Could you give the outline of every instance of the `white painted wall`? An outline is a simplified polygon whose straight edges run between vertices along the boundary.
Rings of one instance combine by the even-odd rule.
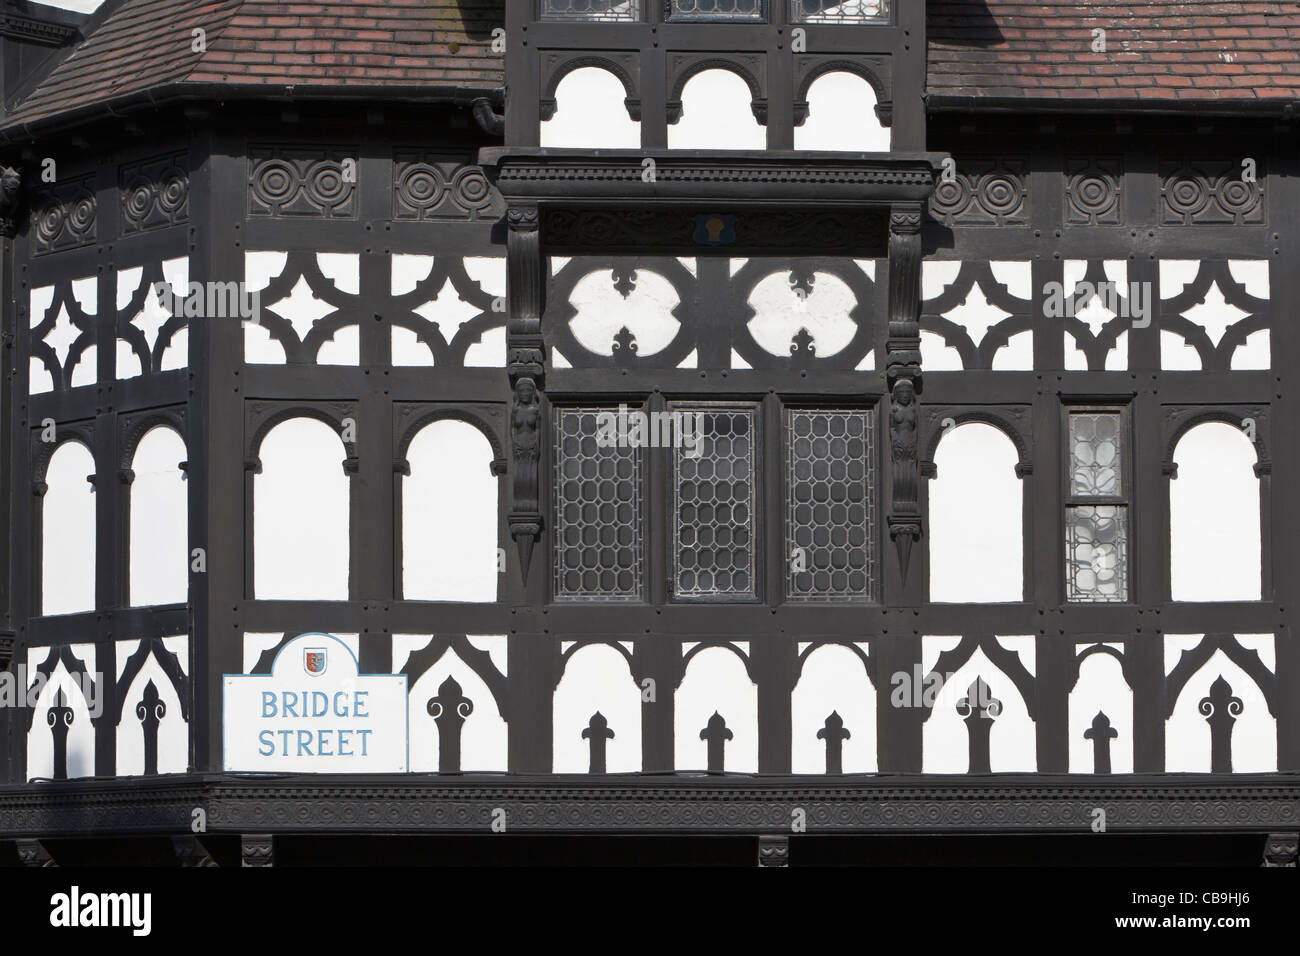
[[[189,567],[187,491],[188,485],[179,466],[187,457],[186,447],[179,434],[169,427],[155,427],[144,436],[137,447],[131,466],[135,474],[130,490],[130,604],[137,606],[183,603],[187,600]]]
[[[1084,737],[1098,712],[1104,712],[1118,736],[1110,741],[1111,772],[1116,773],[1131,773],[1133,769],[1133,746],[1134,738],[1132,692],[1124,679],[1120,662],[1109,653],[1092,653],[1081,662],[1078,682],[1069,697],[1069,772],[1074,773],[1094,773],[1095,757],[1093,741]]]
[[[570,321],[570,330],[581,345],[595,355],[612,355],[615,336],[625,327],[636,336],[637,356],[644,357],[655,355],[668,346],[678,334],[680,322],[672,313],[681,304],[676,290],[665,277],[642,267],[636,270],[635,288],[625,297],[615,289],[610,270],[599,270],[585,275],[575,283],[570,302],[576,313]]]
[[[274,427],[265,437],[258,452],[264,470],[254,478],[254,589],[257,599],[348,600],[350,501],[349,479],[341,467],[346,453],[338,434],[319,420],[295,417]]]
[[[803,293],[792,286],[789,272],[778,272],[761,279],[750,293],[748,303],[755,313],[748,323],[748,328],[758,345],[770,354],[780,357],[790,357],[792,341],[800,329],[806,329],[813,336],[817,357],[826,358],[839,354],[851,341],[859,328],[850,315],[858,304],[852,289],[840,277],[826,273],[815,273],[811,292]]]
[[[1002,710],[990,732],[990,768],[993,773],[1016,772],[1035,772],[1037,768],[1035,727],[1024,701],[1014,683],[992,663],[982,649],[977,649],[968,661],[954,672],[934,697],[934,709],[923,728],[923,773],[969,773],[969,731],[956,708],[978,676],[988,685],[993,697],[1001,702]],[[941,650],[956,646],[960,637],[923,637],[924,672],[929,673]],[[1033,672],[1033,659],[1025,654],[1032,654],[1032,638],[1015,638],[999,638],[1003,643],[1014,642],[1023,662]]]
[[[568,658],[562,678],[553,696],[553,770],[557,773],[587,773],[590,768],[590,743],[580,735],[588,728],[592,715],[599,710],[616,736],[606,741],[606,768],[609,773],[636,772],[642,770],[641,713],[641,691],[622,652],[607,644],[593,644],[578,649]]]
[[[540,124],[540,146],[549,147],[636,149],[641,145],[640,123],[631,119],[625,104],[627,93],[621,81],[610,71],[597,67],[585,67],[568,72],[556,89],[556,111],[553,118]]]
[[[73,709],[73,721],[66,738],[67,772],[68,779],[93,776],[95,772],[94,761],[94,730],[91,719],[89,702],[83,694],[81,677],[74,678],[60,660],[54,668],[36,701],[31,726],[27,733],[27,752],[26,779],[52,778],[54,772],[52,731],[48,723],[48,710],[56,703],[59,690],[63,689],[66,705]],[[74,657],[82,661],[88,673],[94,678],[96,667],[96,650],[93,644],[72,644],[69,648]],[[50,653],[47,647],[29,648],[27,659],[27,673],[30,688],[37,668]],[[99,698],[102,707],[103,691],[100,687]]]
[[[1261,566],[1260,481],[1252,471],[1258,455],[1244,431],[1224,422],[1207,422],[1188,431],[1179,442],[1173,457],[1178,466],[1177,478],[1169,481],[1170,527],[1171,595],[1175,601],[1214,601],[1259,600],[1261,596]]]
[[[147,683],[153,681],[167,710],[158,727],[158,770],[160,774],[185,772],[188,768],[188,726],[183,717],[179,697],[154,655],[150,654],[128,690],[121,721],[116,728],[116,769],[119,777],[144,774],[144,730],[136,711]],[[183,669],[188,671],[188,640],[185,635],[163,638],[166,648],[177,655]],[[139,647],[138,641],[118,641],[117,646],[117,678],[122,678],[127,660]]]
[[[407,456],[412,474],[403,478],[402,506],[403,548],[403,594],[409,600],[495,602],[500,578],[498,555],[498,513],[499,479],[489,472],[493,456],[490,443],[476,427],[460,420],[438,420],[423,428],[412,441]]]
[[[670,149],[738,149],[759,150],[766,149],[766,129],[757,122],[752,111],[752,94],[746,82],[733,71],[721,69],[710,69],[698,73],[687,82],[682,93],[683,110],[679,122],[668,126],[668,144]]]
[[[1276,719],[1269,713],[1262,693],[1249,676],[1220,650],[1216,651],[1185,685],[1166,724],[1165,769],[1170,772],[1210,772],[1212,768],[1211,731],[1204,715],[1199,712],[1199,702],[1208,695],[1211,684],[1221,675],[1231,685],[1232,693],[1242,701],[1243,709],[1232,728],[1232,768],[1234,773],[1254,773],[1277,772],[1277,738]],[[1176,644],[1172,642],[1166,647],[1166,671],[1171,671],[1179,655],[1173,653]]]
[[[882,125],[876,115],[877,97],[869,82],[855,74],[844,71],[831,71],[817,78],[808,89],[809,114],[803,125],[794,129],[794,145],[797,150],[884,152],[890,149],[890,130]]]
[[[436,722],[428,711],[428,703],[448,676],[453,676],[462,689],[463,695],[473,703],[473,709],[461,729],[461,771],[504,771],[508,769],[508,729],[488,686],[453,650],[449,649],[410,689],[408,705],[410,735],[409,742],[409,767],[412,772],[437,772],[439,767],[439,738]],[[411,650],[427,646],[431,638]],[[405,656],[401,663],[395,662],[399,670],[405,662]]]
[[[146,293],[141,311],[129,320],[143,332],[151,353],[155,349],[162,327],[173,318],[151,288]],[[189,259],[185,257],[164,260],[161,264],[163,279],[177,298],[188,296]],[[180,329],[171,338],[160,363],[162,371],[184,368],[188,365],[188,337],[186,329]],[[118,272],[116,299],[117,310],[122,311],[129,306],[143,280],[144,272],[143,266]],[[129,343],[119,337],[117,341],[116,372],[118,379],[135,377],[145,373],[140,357]]]
[[[826,742],[817,738],[817,733],[824,728],[826,719],[833,711],[838,713],[851,736],[842,743],[842,768],[845,774],[875,772],[877,768],[876,723],[876,696],[861,658],[847,647],[840,645],[824,645],[811,653],[806,660],[792,696],[792,770],[798,774],[824,774],[826,770]]]
[[[715,711],[725,718],[727,727],[733,731],[733,738],[726,743],[724,769],[728,772],[754,773],[758,767],[757,687],[752,682],[739,655],[726,647],[709,647],[691,657],[684,677],[675,694],[675,764],[679,771],[707,771],[707,743],[699,737]]]
[[[1019,459],[1013,442],[1000,430],[984,423],[972,422],[953,427],[941,440],[935,455],[937,478],[929,481],[930,524],[929,529],[930,597],[933,602],[987,603],[1023,601],[1023,487],[1014,470]]]
[[[46,478],[48,489],[42,500],[42,614],[49,615],[89,611],[95,609],[95,490],[86,477],[95,474],[94,460],[86,446],[77,441],[66,441],[55,450],[47,467]]]

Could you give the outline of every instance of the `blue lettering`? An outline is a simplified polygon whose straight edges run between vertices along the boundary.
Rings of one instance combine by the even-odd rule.
[[[260,756],[269,756],[273,754],[275,749],[274,745],[273,732],[268,730],[264,730],[259,735],[259,746],[258,751]]]
[[[355,700],[353,713],[355,717],[367,717],[370,715],[363,709],[366,706],[364,698],[367,697],[369,692],[365,691],[357,691],[355,694]]]
[[[301,756],[305,754],[309,756],[313,756],[311,749],[312,732],[307,730],[298,730],[298,755]]]
[[[293,692],[285,692],[283,696],[283,713],[285,717],[298,717],[297,708],[297,693]]]
[[[337,733],[337,731],[332,732],[328,730],[324,730],[319,733],[318,738],[318,756],[334,756],[333,752],[326,749],[327,745],[327,741],[331,740],[330,733]]]
[[[290,730],[281,730],[277,732],[281,735],[282,746],[281,755],[284,756],[288,755],[289,740],[294,731]]]
[[[351,734],[355,731],[341,729],[338,731],[339,739],[339,747],[338,756],[353,756],[350,742]],[[343,749],[346,745],[347,749]]]
[[[271,718],[277,716],[277,710],[275,696],[274,692],[262,692],[262,718]]]
[[[334,705],[334,715],[338,717],[344,717],[348,716],[347,705],[345,701],[341,706],[338,699],[343,698],[346,700],[346,691],[336,692],[333,699]]]
[[[362,748],[361,755],[366,757],[367,751],[368,735],[372,733],[372,730],[368,729],[360,729],[356,732],[361,735],[362,743]]]
[[[317,691],[312,692],[312,717],[321,717],[328,715],[329,705],[329,700],[328,695],[323,692]]]

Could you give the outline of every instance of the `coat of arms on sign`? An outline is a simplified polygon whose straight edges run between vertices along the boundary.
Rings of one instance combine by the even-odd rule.
[[[325,648],[306,648],[304,652],[304,666],[307,673],[314,676],[319,676],[325,672],[327,664],[327,652]]]

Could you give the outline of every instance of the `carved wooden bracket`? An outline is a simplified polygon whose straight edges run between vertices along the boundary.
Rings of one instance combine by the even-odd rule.
[[[22,180],[20,172],[13,167],[0,167],[0,236],[7,238],[14,238],[18,231]]]
[[[539,209],[534,205],[512,205],[508,211],[508,338],[509,372],[513,390],[511,413],[511,441],[512,507],[507,519],[511,536],[517,547],[523,581],[527,584],[533,548],[543,529],[543,519],[540,509],[540,444],[543,431],[543,402],[545,349],[541,329],[546,272],[541,243]]]
[[[919,320],[920,307],[921,237],[922,210],[918,204],[895,205],[891,211],[889,245],[889,334],[887,342],[887,378],[891,395],[889,422],[892,475],[892,491],[888,524],[890,535],[896,546],[902,581],[906,582],[912,544],[921,537],[923,525],[919,511],[918,416],[918,397],[922,388]]]

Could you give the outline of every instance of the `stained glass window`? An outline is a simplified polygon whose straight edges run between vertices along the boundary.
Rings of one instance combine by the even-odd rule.
[[[668,20],[734,20],[761,21],[765,19],[764,0],[672,0]]]
[[[873,422],[867,411],[789,410],[785,412],[786,438],[786,592],[791,601],[866,600],[874,592],[874,476],[871,464],[874,454]]]
[[[673,411],[695,416],[694,445],[683,443],[673,450],[673,584],[675,596],[684,598],[701,597],[756,598],[756,408],[746,405],[674,405]]]
[[[637,601],[643,598],[642,456],[640,448],[600,443],[599,416],[614,414],[613,410],[590,408],[558,408],[554,415],[556,434],[555,481],[555,596],[559,601]]]
[[[796,22],[819,23],[855,23],[888,20],[888,8],[886,0],[792,0],[792,20]]]
[[[1066,600],[1082,602],[1122,602],[1128,600],[1128,504],[1126,499],[1124,417],[1120,410],[1079,409],[1068,414],[1069,466],[1066,517]]]
[[[640,0],[543,0],[541,19],[595,21],[635,21],[641,19]]]

